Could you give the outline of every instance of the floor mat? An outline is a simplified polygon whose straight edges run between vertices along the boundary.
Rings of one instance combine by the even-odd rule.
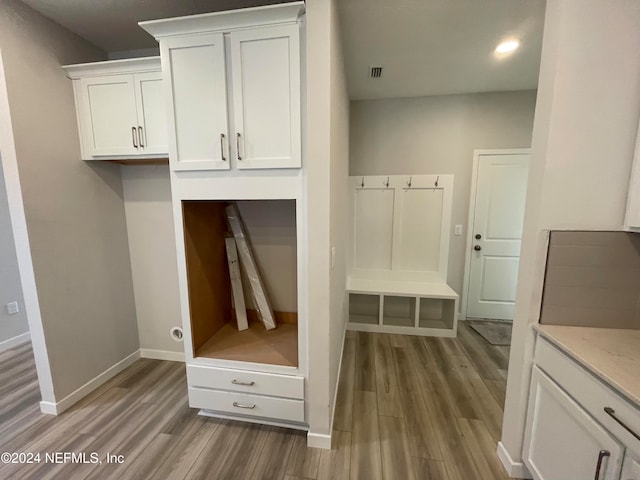
[[[468,325],[488,342],[492,345],[499,346],[509,346],[511,343],[512,322],[497,322],[475,321],[470,321]]]

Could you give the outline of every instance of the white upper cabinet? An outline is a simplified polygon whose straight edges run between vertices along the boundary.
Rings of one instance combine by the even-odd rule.
[[[300,167],[300,69],[298,31],[298,26],[284,26],[234,32],[230,34],[233,80],[233,105],[237,151],[238,168],[261,168]]]
[[[301,124],[300,39],[298,17],[303,9],[303,2],[145,22],[140,25],[159,41],[164,70],[165,90],[171,104],[169,115],[170,163],[173,170],[206,170],[295,168],[301,167]]]
[[[167,68],[166,77],[170,101],[169,124],[172,132],[170,161],[173,170],[197,170],[230,169],[228,132],[225,55],[223,34],[217,33],[184,37],[171,38],[162,44],[162,54],[166,61]]]
[[[162,84],[162,77],[159,57],[102,62],[63,67],[73,81],[77,117],[81,143],[82,158],[86,160],[142,157],[140,158],[166,157],[168,152],[165,105]]]

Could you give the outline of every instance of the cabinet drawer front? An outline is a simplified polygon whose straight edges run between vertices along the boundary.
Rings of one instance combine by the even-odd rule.
[[[248,371],[189,365],[187,365],[188,386],[221,389],[263,395],[300,399],[304,399],[304,378],[299,376],[282,375]]]
[[[575,361],[563,353],[543,338],[538,337],[535,354],[535,363],[553,379],[591,415],[607,429],[620,439],[634,452],[640,452],[640,442],[622,426],[621,422],[640,436],[640,410],[582,367]],[[605,407],[612,408],[617,421],[605,411]]]
[[[224,412],[242,416],[247,416],[281,420],[300,423],[304,422],[304,401],[290,399],[270,397],[240,393],[189,387],[189,403],[191,407],[220,412]]]

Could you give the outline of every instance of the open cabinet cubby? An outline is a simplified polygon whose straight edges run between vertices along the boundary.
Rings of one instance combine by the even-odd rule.
[[[415,323],[416,305],[416,297],[411,297],[395,296],[383,295],[383,325],[405,327],[414,327]]]
[[[213,200],[182,200],[182,206],[192,347],[195,357],[289,366],[298,367],[296,200],[246,200],[233,202]],[[245,227],[259,272],[276,320],[276,328],[268,331],[259,320],[246,276],[243,271],[243,286],[249,329],[239,332],[233,306],[230,275],[224,238],[231,236],[224,210],[231,202],[236,204]]]
[[[355,323],[375,325],[379,324],[380,304],[380,297],[376,295],[352,294],[349,297],[349,321]]]
[[[450,298],[427,297],[416,294],[404,295],[400,294],[351,292],[349,296],[349,322],[348,326],[350,330],[413,335],[455,337],[457,328],[457,297],[454,292]],[[448,295],[445,291],[442,295]]]

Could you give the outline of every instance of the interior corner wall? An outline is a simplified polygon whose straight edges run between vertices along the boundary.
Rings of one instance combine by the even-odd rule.
[[[3,345],[7,346],[12,344],[15,339],[19,338],[29,331],[23,298],[19,269],[11,221],[3,168],[0,161],[0,352],[4,350]],[[6,303],[17,301],[20,311],[16,314],[9,315],[6,308]]]
[[[622,230],[640,110],[640,61],[636,47],[640,42],[640,7],[636,0],[605,2],[598,0],[547,0],[538,97],[532,142],[532,150],[514,320],[501,444],[513,461],[521,465],[523,438],[534,344],[534,333],[531,326],[539,320],[549,229]]]
[[[448,283],[457,293],[462,294],[468,217],[473,163],[473,150],[478,149],[525,148],[531,145],[536,96],[536,90],[507,92],[352,101],[351,112],[350,175],[454,174],[454,183],[448,273]],[[463,236],[452,235],[455,224],[463,224]]]
[[[171,200],[171,191],[169,169],[168,165],[120,166],[121,171],[130,255],[140,348],[144,350],[153,350],[157,354],[161,352],[172,352],[180,354],[184,352],[184,344],[173,341],[170,336],[170,328],[182,325],[178,284],[177,257]]]
[[[336,0],[331,0],[330,75],[330,99],[331,103],[330,120],[330,216],[330,238],[332,253],[330,279],[330,383],[330,401],[334,400],[337,387],[347,315],[348,304],[346,291],[348,228],[348,209],[344,207],[349,204],[348,174],[349,162],[349,112],[350,106],[344,67],[344,62],[336,4]],[[334,404],[331,410],[335,410]]]
[[[306,128],[305,167],[306,179],[304,188],[306,196],[307,212],[308,290],[308,346],[309,370],[306,396],[308,408],[309,436],[315,435],[324,436],[330,435],[331,408],[330,387],[330,232],[330,130],[331,110],[330,87],[330,50],[331,0],[309,0],[306,4]]]
[[[38,296],[52,377],[55,401],[59,401],[139,349],[121,180],[119,166],[81,161],[72,85],[60,65],[105,59],[103,52],[16,0],[5,0],[0,3],[0,46],[3,56],[13,133]]]

